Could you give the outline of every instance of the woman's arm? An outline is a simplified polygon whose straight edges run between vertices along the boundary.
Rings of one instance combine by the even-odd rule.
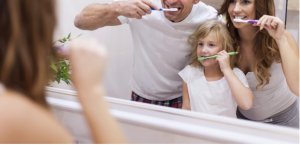
[[[253,103],[253,95],[250,89],[245,86],[238,78],[230,67],[229,62],[229,56],[225,50],[222,51],[218,53],[218,57],[215,59],[219,62],[221,71],[222,71],[229,86],[233,96],[236,102],[240,108],[244,110],[248,110],[252,107]]]
[[[104,99],[103,100],[104,92],[102,82],[106,59],[106,51],[103,46],[98,45],[96,41],[89,41],[77,39],[70,44],[70,49],[69,56],[72,67],[72,79],[76,89],[78,92],[78,97],[83,109],[85,115],[92,133],[95,143],[99,144],[102,143],[108,144],[111,143],[126,143],[125,137],[120,129],[116,120],[109,114],[108,108]]]
[[[286,78],[287,83],[290,89],[295,95],[299,96],[299,50],[296,42],[293,36],[287,31],[285,31],[285,37],[284,37],[280,40],[276,40],[277,44],[279,47],[280,54],[281,58],[281,62],[284,74]]]
[[[190,101],[188,91],[187,85],[183,80],[183,94],[182,92],[183,102],[182,109],[187,110],[191,110],[190,103]]]
[[[294,38],[289,32],[284,29],[284,23],[279,19],[281,18],[265,15],[259,21],[256,26],[260,26],[261,29],[264,28],[268,31],[269,35],[274,38],[279,48],[281,58],[281,62],[284,74],[286,78],[287,83],[290,89],[295,95],[299,96],[299,49],[297,44]]]

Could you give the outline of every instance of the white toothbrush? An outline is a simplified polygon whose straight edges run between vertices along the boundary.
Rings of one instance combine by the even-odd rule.
[[[178,11],[178,8],[174,8],[166,9],[161,8],[158,10],[156,11]],[[157,9],[151,8],[151,10],[155,10]]]
[[[238,19],[234,19],[235,22],[239,22],[250,23],[257,23],[259,21],[257,20],[246,20]]]

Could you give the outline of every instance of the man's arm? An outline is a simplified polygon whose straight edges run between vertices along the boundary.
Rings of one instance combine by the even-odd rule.
[[[151,7],[156,9],[160,9],[154,4],[148,0],[131,0],[129,1],[124,1],[116,2],[109,4],[92,4],[83,9],[83,11],[76,16],[74,23],[77,28],[85,30],[95,30],[102,27],[107,26],[111,26],[120,25],[121,23],[118,18],[118,16],[124,16],[129,18],[133,18],[140,19],[145,15],[151,13]]]

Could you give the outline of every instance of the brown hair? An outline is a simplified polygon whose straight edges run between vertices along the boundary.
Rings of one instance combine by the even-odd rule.
[[[45,87],[48,83],[50,79],[49,68],[50,64],[50,55],[54,54],[52,44],[53,40],[52,40],[54,28],[56,23],[56,19],[54,6],[55,4],[53,0],[0,0],[0,27],[1,31],[0,36],[0,82],[3,83],[6,88],[23,94],[33,101],[47,108],[48,106],[45,97]]]
[[[269,78],[271,75],[269,71],[268,70],[271,66],[274,61],[280,61],[280,57],[279,50],[278,46],[273,38],[268,34],[267,30],[264,29],[260,31],[258,26],[257,28],[256,26],[257,31],[256,35],[254,37],[255,43],[253,48],[254,56],[255,56],[253,69],[257,80],[259,81],[259,83],[256,87],[257,91],[259,86],[262,86],[262,90],[265,85],[269,84]],[[226,24],[229,31],[231,35],[235,42],[233,45],[234,45],[235,50],[240,49],[240,37],[230,18],[230,16],[228,12],[228,8],[231,0],[224,0],[224,1],[218,14],[226,14]],[[264,15],[268,15],[275,16],[275,5],[273,0],[255,0],[255,10],[256,14],[255,19],[259,19],[260,18]],[[237,56],[240,58],[240,55]]]
[[[217,41],[221,41],[223,49],[228,52],[233,52],[234,50],[232,44],[233,41],[224,23],[220,21],[216,20],[210,20],[202,25],[189,37],[188,41],[192,46],[192,52],[189,64],[194,67],[198,67],[202,68],[204,66],[199,62],[197,54],[198,42],[199,38],[203,38],[207,37],[212,31],[214,33],[217,39]],[[236,62],[236,56],[231,56],[230,59],[230,65],[232,69],[234,66],[234,62]]]

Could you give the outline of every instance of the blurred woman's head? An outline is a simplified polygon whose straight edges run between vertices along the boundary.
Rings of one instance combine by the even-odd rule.
[[[55,0],[0,0],[0,27],[1,31],[0,36],[0,81],[6,88],[23,94],[32,100],[46,107],[47,105],[45,98],[45,87],[49,81],[50,76],[49,71],[49,65],[50,61],[49,57],[53,54],[52,40],[54,29],[56,23],[55,6]]]
[[[275,16],[275,7],[274,0],[224,0],[224,1],[218,14],[225,14],[226,22],[227,27],[231,35],[235,42],[234,47],[235,51],[240,49],[240,44],[241,36],[239,36],[238,30],[245,29],[251,29],[257,32],[253,37],[254,43],[253,49],[255,59],[254,60],[253,70],[259,83],[256,87],[263,86],[269,84],[269,78],[271,75],[267,69],[270,68],[274,61],[280,61],[279,51],[278,47],[274,39],[268,34],[267,30],[264,29],[260,31],[259,27],[255,27],[251,24],[243,23],[239,23],[233,22],[233,18],[240,18],[244,20],[256,19],[256,20],[260,19],[264,15],[268,15]],[[237,55],[241,60],[240,54]]]

